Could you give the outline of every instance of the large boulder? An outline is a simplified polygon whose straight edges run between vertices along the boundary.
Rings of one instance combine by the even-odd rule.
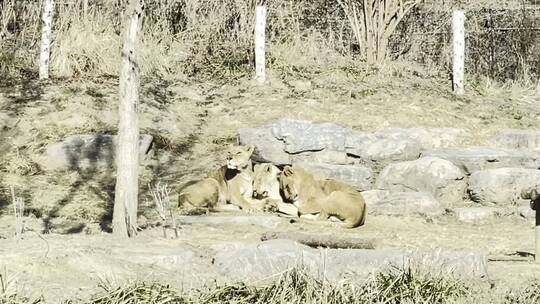
[[[497,147],[515,149],[540,149],[540,131],[536,130],[531,130],[509,129],[510,130],[505,130],[494,136],[489,140],[491,144]]]
[[[279,165],[286,165],[291,163],[290,155],[284,151],[284,143],[273,136],[271,130],[267,128],[243,128],[238,130],[238,139],[240,145],[246,145],[251,144],[256,146],[256,149],[252,157],[256,162],[270,162]]]
[[[436,157],[448,160],[464,170],[468,174],[481,170],[508,167],[535,168],[540,168],[540,153],[531,151],[497,148],[475,147],[467,148],[453,148],[432,150],[421,153],[425,157]]]
[[[540,170],[519,168],[498,168],[479,171],[474,172],[470,177],[468,191],[472,200],[479,203],[490,204],[507,205],[526,204],[528,201],[521,199],[521,191],[524,189],[530,189],[540,184]]]
[[[67,169],[72,170],[80,170],[107,169],[113,167],[115,163],[114,159],[117,142],[117,136],[113,135],[103,135],[86,134],[82,135],[77,135],[69,136],[61,142],[49,145],[46,150],[42,163],[43,167],[49,170]],[[139,139],[139,160],[144,161],[150,152],[152,147],[153,137],[149,135],[141,135]]]
[[[425,157],[417,160],[395,163],[388,165],[380,174],[377,180],[376,189],[405,192],[409,191],[418,192],[426,192],[431,194],[440,202],[449,204],[462,201],[465,190],[467,186],[465,174],[456,166],[449,161],[433,157]]]
[[[217,271],[233,281],[262,280],[294,268],[302,268],[314,277],[325,278],[332,282],[338,282],[344,280],[359,280],[366,279],[371,274],[383,271],[392,266],[404,269],[408,266],[423,262],[429,262],[422,264],[438,270],[443,269],[454,272],[457,276],[484,276],[487,271],[487,264],[485,256],[476,253],[466,252],[411,253],[394,250],[323,249],[314,249],[289,240],[279,240],[251,243],[225,243],[216,245],[211,248],[216,252],[213,261]]]
[[[314,174],[321,179],[333,179],[350,185],[361,191],[371,189],[373,174],[372,170],[366,167],[359,165],[339,165],[321,164],[300,162],[302,163],[294,164]]]
[[[271,128],[273,136],[284,143],[284,151],[288,153],[293,154],[309,151],[319,151],[323,150],[340,151],[345,151],[345,146],[346,138],[350,132],[350,130],[331,123],[324,123],[316,124],[306,121],[286,119],[282,119],[271,125]]]
[[[420,215],[435,216],[442,215],[445,211],[444,206],[431,195],[432,194],[421,192],[393,192],[385,190],[371,190],[362,192],[362,195],[366,203],[368,212],[371,214],[394,215]]]
[[[435,128],[417,127],[415,128],[387,128],[377,133],[383,135],[390,137],[409,138],[418,142],[422,150],[426,150],[440,148],[457,147],[463,145],[471,137],[464,129],[454,128]]]
[[[418,159],[421,151],[420,146],[417,141],[406,136],[401,137],[397,136],[388,136],[357,131],[353,131],[347,138],[346,146],[347,148],[347,153],[366,162],[372,162],[382,164],[386,164],[395,161]]]

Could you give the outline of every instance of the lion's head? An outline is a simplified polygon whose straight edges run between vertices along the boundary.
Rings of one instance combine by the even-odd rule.
[[[299,176],[298,172],[295,172],[295,169],[287,165],[283,170],[280,176],[279,181],[282,192],[285,199],[291,202],[294,202],[298,200],[298,193],[299,185],[301,177]]]
[[[270,197],[279,197],[279,191],[280,185],[278,179],[280,172],[279,168],[270,163],[255,164],[254,171],[253,197],[258,199],[262,199]]]
[[[232,146],[227,153],[227,168],[229,169],[242,171],[248,169],[251,165],[251,161],[250,159],[255,147],[252,145],[248,145],[244,146]]]

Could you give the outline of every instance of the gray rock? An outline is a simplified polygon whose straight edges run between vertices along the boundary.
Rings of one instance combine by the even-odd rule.
[[[398,138],[409,138],[418,142],[422,150],[434,149],[439,148],[455,147],[463,145],[470,137],[470,136],[465,130],[456,128],[432,128],[419,127],[415,128],[391,128],[385,129],[377,133],[383,136]]]
[[[284,149],[286,153],[294,154],[309,151],[320,151],[325,149],[335,151],[345,151],[345,142],[350,130],[331,123],[325,123],[315,124],[311,122],[298,120],[282,119],[275,123],[271,126],[273,136],[278,139],[284,142]]]
[[[410,160],[418,158],[421,152],[421,148],[418,142],[408,137],[399,138],[395,136],[375,134],[354,131],[347,137],[346,146],[346,152],[367,162],[373,162],[385,164],[393,161]]]
[[[468,174],[481,170],[488,169],[509,167],[536,168],[540,168],[540,153],[532,151],[515,150],[498,148],[473,147],[467,148],[454,148],[434,150],[423,152],[422,156],[438,157],[450,161],[462,169]]]
[[[521,206],[516,208],[516,214],[524,218],[529,219],[535,219],[536,215],[536,211],[534,210],[529,206]]]
[[[395,163],[388,165],[380,174],[375,185],[377,189],[404,192],[410,191],[415,192],[424,192],[432,194],[434,198],[443,203],[449,204],[462,201],[467,186],[465,174],[456,166],[449,161],[433,157],[424,157],[417,160]]]
[[[505,130],[498,134],[492,137],[489,141],[493,145],[497,147],[503,148],[518,149],[540,149],[540,131],[536,130],[530,130],[508,129],[510,130]]]
[[[352,159],[348,157],[347,153],[343,152],[327,150],[324,150],[316,152],[306,152],[295,154],[290,155],[291,162],[292,164],[301,163],[316,163],[325,164],[344,165],[352,163]]]
[[[383,190],[371,190],[362,192],[362,195],[366,203],[368,212],[371,214],[398,215],[410,215],[415,214],[433,216],[442,215],[445,211],[443,205],[430,194],[421,192],[394,192]]]
[[[332,282],[338,282],[344,280],[362,280],[374,273],[384,271],[391,266],[403,269],[409,266],[427,270],[452,270],[456,275],[465,276],[484,276],[487,272],[487,261],[485,256],[476,253],[466,252],[415,253],[392,250],[362,250],[340,249],[315,249],[287,240],[272,240],[267,242],[247,244],[243,243],[228,243],[217,245],[211,248],[217,252],[214,258],[214,265],[221,274],[225,275],[232,280],[244,281],[265,279],[294,268],[302,268],[315,277],[324,278]]]
[[[490,203],[502,205],[507,205],[524,204],[529,201],[521,199],[521,190],[532,188],[540,183],[540,170],[517,168],[498,168],[479,171],[474,172],[470,177],[468,191],[472,200],[481,203]]]
[[[117,140],[115,135],[98,135],[88,134],[86,135],[76,135],[70,136],[61,142],[49,145],[47,148],[42,165],[48,170],[67,169],[73,170],[84,169],[106,169],[115,166],[114,155]],[[145,160],[150,151],[152,145],[153,137],[149,135],[141,135],[139,141],[139,158],[141,161]]]
[[[459,208],[453,209],[456,219],[461,222],[470,222],[468,223],[478,222],[496,217],[496,216],[500,215],[500,211],[498,208],[484,207],[468,207],[470,208],[464,207],[466,208]]]
[[[256,149],[252,158],[257,162],[270,162],[279,165],[284,165],[291,164],[290,155],[284,151],[284,143],[273,136],[269,128],[243,128],[238,131],[238,135],[239,144],[242,145],[252,144],[256,146]]]
[[[339,165],[321,164],[300,162],[302,163],[295,164],[318,176],[321,179],[333,179],[350,185],[361,191],[371,189],[373,174],[372,170],[366,167],[359,165]]]

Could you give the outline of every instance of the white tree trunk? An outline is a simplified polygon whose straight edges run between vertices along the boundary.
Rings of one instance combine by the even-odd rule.
[[[464,75],[465,43],[465,30],[464,26],[465,20],[465,15],[463,11],[454,11],[453,14],[452,24],[453,34],[453,88],[454,92],[458,95],[464,94]]]
[[[256,6],[255,43],[255,58],[256,74],[256,78],[259,83],[264,83],[266,79],[265,56],[265,39],[266,17],[266,13],[267,11],[265,6]]]
[[[49,79],[49,71],[50,51],[52,31],[52,26],[54,10],[54,0],[43,0],[42,25],[42,35],[40,51],[39,68],[39,79]]]
[[[143,0],[133,0],[127,15],[129,16],[122,53],[122,60],[120,73],[119,108],[119,120],[118,143],[116,154],[117,175],[116,180],[114,209],[113,214],[113,234],[121,236],[131,236],[135,234],[137,226],[138,188],[138,168],[139,162],[138,158],[139,134],[137,110],[139,99],[139,91],[140,73],[138,61],[138,39],[141,31],[143,15]]]

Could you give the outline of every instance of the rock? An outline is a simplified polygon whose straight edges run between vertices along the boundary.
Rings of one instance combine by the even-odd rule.
[[[316,175],[320,179],[333,179],[355,187],[357,190],[362,191],[371,189],[373,174],[371,169],[360,165],[333,165],[327,164],[305,163],[298,163],[297,165]]]
[[[385,164],[393,161],[410,160],[418,158],[422,149],[417,141],[407,137],[401,138],[395,138],[395,136],[377,135],[369,133],[354,131],[347,137],[346,148],[347,146],[346,152],[351,155],[359,158],[367,162],[373,162]]]
[[[383,190],[370,190],[362,192],[363,197],[366,202],[368,212],[371,214],[398,215],[410,215],[415,214],[433,216],[442,215],[445,211],[441,203],[436,200],[431,194],[420,192],[394,192]]]
[[[415,128],[391,128],[385,129],[377,133],[383,136],[401,138],[409,138],[418,142],[422,150],[426,150],[440,148],[456,147],[464,144],[469,139],[470,135],[465,130],[456,128],[430,128],[419,127]]]
[[[252,158],[257,162],[270,162],[279,165],[286,165],[291,164],[290,155],[284,151],[284,143],[273,136],[270,129],[266,128],[256,129],[258,128],[243,128],[238,131],[239,144],[242,145],[252,144],[256,146],[256,149]]]
[[[498,208],[484,207],[471,207],[469,208],[459,208],[453,209],[456,219],[460,222],[477,222],[489,219],[497,216],[501,213]]]
[[[324,278],[332,282],[339,282],[345,280],[352,280],[358,282],[367,278],[372,274],[387,270],[391,266],[404,269],[411,265],[419,265],[422,270],[439,270],[453,271],[456,276],[485,276],[487,272],[487,260],[485,256],[476,253],[464,252],[414,253],[394,250],[366,250],[344,249],[314,249],[289,240],[281,240],[277,239],[260,243],[226,243],[213,246],[212,249],[217,251],[213,261],[219,272],[233,281],[245,281],[266,279],[294,268],[302,268],[316,278]]]
[[[465,174],[456,166],[449,161],[433,157],[424,157],[417,160],[395,163],[388,165],[380,174],[375,185],[377,189],[404,192],[410,191],[415,192],[424,192],[432,194],[438,201],[449,204],[462,201],[465,190],[467,186]]]
[[[524,218],[529,219],[535,219],[536,215],[536,211],[534,210],[529,206],[521,206],[516,208],[516,214]]]
[[[499,168],[497,169],[492,169],[477,171],[471,174],[469,182],[468,191],[472,200],[479,203],[489,204],[490,203],[501,205],[507,205],[524,204],[529,201],[521,199],[521,190],[532,188],[540,183],[540,170],[517,168]]]
[[[532,151],[515,150],[498,148],[473,147],[467,148],[454,148],[431,150],[421,154],[425,157],[436,157],[448,160],[464,170],[468,174],[481,170],[508,167],[514,167],[531,168],[536,169],[540,167],[540,153]]]
[[[505,130],[498,134],[492,137],[489,141],[493,145],[497,147],[503,148],[518,149],[540,149],[540,131],[536,130],[530,130],[508,129],[510,130]]]
[[[290,155],[291,162],[292,164],[301,163],[314,163],[327,164],[342,165],[351,164],[352,160],[353,159],[349,158],[346,152],[333,151],[327,150],[323,150],[316,152],[306,152],[295,154]]]
[[[310,151],[332,150],[333,151],[345,151],[345,142],[350,130],[331,123],[323,123],[317,124],[307,121],[282,119],[271,125],[272,134],[276,138],[284,142],[284,151],[288,153],[293,154]]]
[[[98,135],[89,134],[85,135],[75,135],[67,137],[64,141],[58,143],[52,144],[47,147],[42,165],[49,170],[68,169],[72,170],[85,169],[107,169],[114,166],[114,152],[117,140],[115,135]],[[139,142],[139,159],[144,161],[151,149],[153,137],[149,135],[141,135]]]

